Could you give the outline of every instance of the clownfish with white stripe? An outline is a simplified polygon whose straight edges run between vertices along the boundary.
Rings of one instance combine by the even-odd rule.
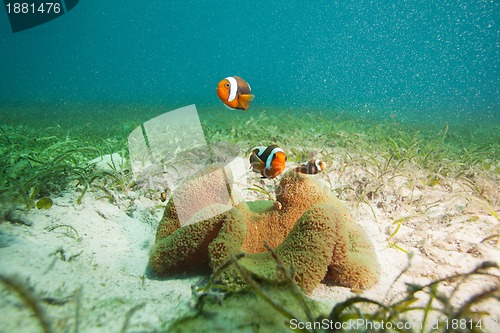
[[[245,111],[249,108],[250,104],[255,97],[252,93],[250,86],[246,81],[241,78],[237,76],[232,76],[226,78],[219,82],[217,87],[216,92],[220,100],[227,106],[232,109],[239,109]]]
[[[274,178],[280,174],[284,171],[286,165],[287,157],[284,151],[276,145],[271,145],[266,147],[264,146],[260,146],[253,148],[250,157],[250,161],[251,167],[253,171],[261,174],[263,178]]]
[[[317,159],[311,159],[294,169],[295,172],[305,174],[317,174],[321,172],[326,168],[326,164],[324,161]]]

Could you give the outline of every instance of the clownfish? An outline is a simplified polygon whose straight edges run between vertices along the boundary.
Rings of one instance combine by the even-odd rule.
[[[250,162],[252,171],[262,174],[262,178],[274,178],[280,174],[284,171],[286,165],[287,157],[283,150],[276,145],[271,145],[266,147],[264,146],[260,146],[253,148],[250,157]]]
[[[228,77],[223,80],[219,82],[217,87],[216,92],[219,98],[224,104],[230,108],[235,109],[240,109],[246,111],[249,107],[251,102],[255,97],[251,92],[250,85],[246,81],[241,78],[237,76],[231,76],[233,77]]]
[[[296,172],[304,174],[317,174],[321,172],[326,168],[326,164],[324,161],[317,159],[312,159],[302,164],[293,170]]]

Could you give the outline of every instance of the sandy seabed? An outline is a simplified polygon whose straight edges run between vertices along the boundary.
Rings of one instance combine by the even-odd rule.
[[[191,286],[203,280],[207,276],[180,276],[161,280],[149,278],[147,272],[148,257],[154,241],[155,230],[163,212],[163,204],[156,198],[148,198],[132,191],[123,195],[113,204],[96,192],[89,191],[79,206],[74,202],[79,193],[70,191],[54,199],[51,209],[34,209],[19,213],[19,218],[26,223],[0,222],[0,273],[32,288],[33,293],[40,299],[47,316],[56,332],[118,332],[125,327],[128,332],[149,332],[168,329],[168,324],[191,311],[193,304]],[[473,200],[458,180],[444,179],[434,186],[418,185],[412,188],[411,193],[404,177],[392,177],[389,173],[380,179],[383,185],[376,195],[365,201],[346,200],[356,220],[368,234],[375,246],[382,270],[380,282],[373,288],[362,292],[323,284],[317,287],[310,297],[331,306],[357,294],[383,302],[400,297],[407,287],[406,283],[424,284],[453,274],[469,272],[482,262],[489,261],[500,262],[500,249],[496,240],[487,238],[498,232],[499,223],[480,200]],[[4,286],[0,286],[0,332],[40,332],[40,325],[32,311],[28,309],[18,295]],[[500,280],[478,276],[470,279],[462,285],[451,302],[457,305],[489,287],[500,284]],[[490,299],[480,304],[480,310],[488,312],[484,324],[489,332],[500,332],[500,302]],[[343,163],[341,159],[337,165],[321,176],[326,183],[340,185],[344,182],[352,182],[352,187],[363,186],[355,181],[357,170],[351,167],[348,177],[338,178]],[[496,179],[480,179],[496,202],[500,196]],[[427,177],[422,172],[408,166],[406,172],[418,179]],[[409,256],[403,250],[412,253],[410,268],[395,282],[396,278],[409,265]],[[243,191],[248,200],[254,200],[257,194]],[[403,219],[398,231],[392,238],[398,219]],[[396,244],[400,248],[387,246],[391,243]],[[417,322],[423,318],[409,318]],[[252,181],[261,182],[256,176]],[[455,286],[448,284],[450,290]]]

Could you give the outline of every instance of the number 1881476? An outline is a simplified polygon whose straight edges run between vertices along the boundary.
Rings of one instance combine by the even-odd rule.
[[[16,2],[10,3],[10,2],[6,4],[7,13],[10,14],[36,14],[34,13],[47,14],[53,13],[57,14],[61,12],[61,3],[45,2],[38,4],[26,2]]]

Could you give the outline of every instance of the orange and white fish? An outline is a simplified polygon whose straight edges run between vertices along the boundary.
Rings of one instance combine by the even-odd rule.
[[[218,83],[217,87],[216,92],[219,98],[224,104],[230,108],[235,109],[240,109],[246,111],[249,107],[251,102],[255,97],[251,92],[250,85],[246,81],[241,78],[237,76],[232,76],[226,78]]]
[[[304,174],[317,174],[321,172],[326,168],[326,164],[324,161],[317,159],[312,159],[302,164],[293,170],[296,172]]]
[[[284,171],[286,165],[287,157],[283,150],[276,145],[271,145],[266,147],[264,146],[260,146],[253,148],[250,157],[250,161],[251,167],[253,171],[261,174],[263,178],[274,178],[280,174]]]

